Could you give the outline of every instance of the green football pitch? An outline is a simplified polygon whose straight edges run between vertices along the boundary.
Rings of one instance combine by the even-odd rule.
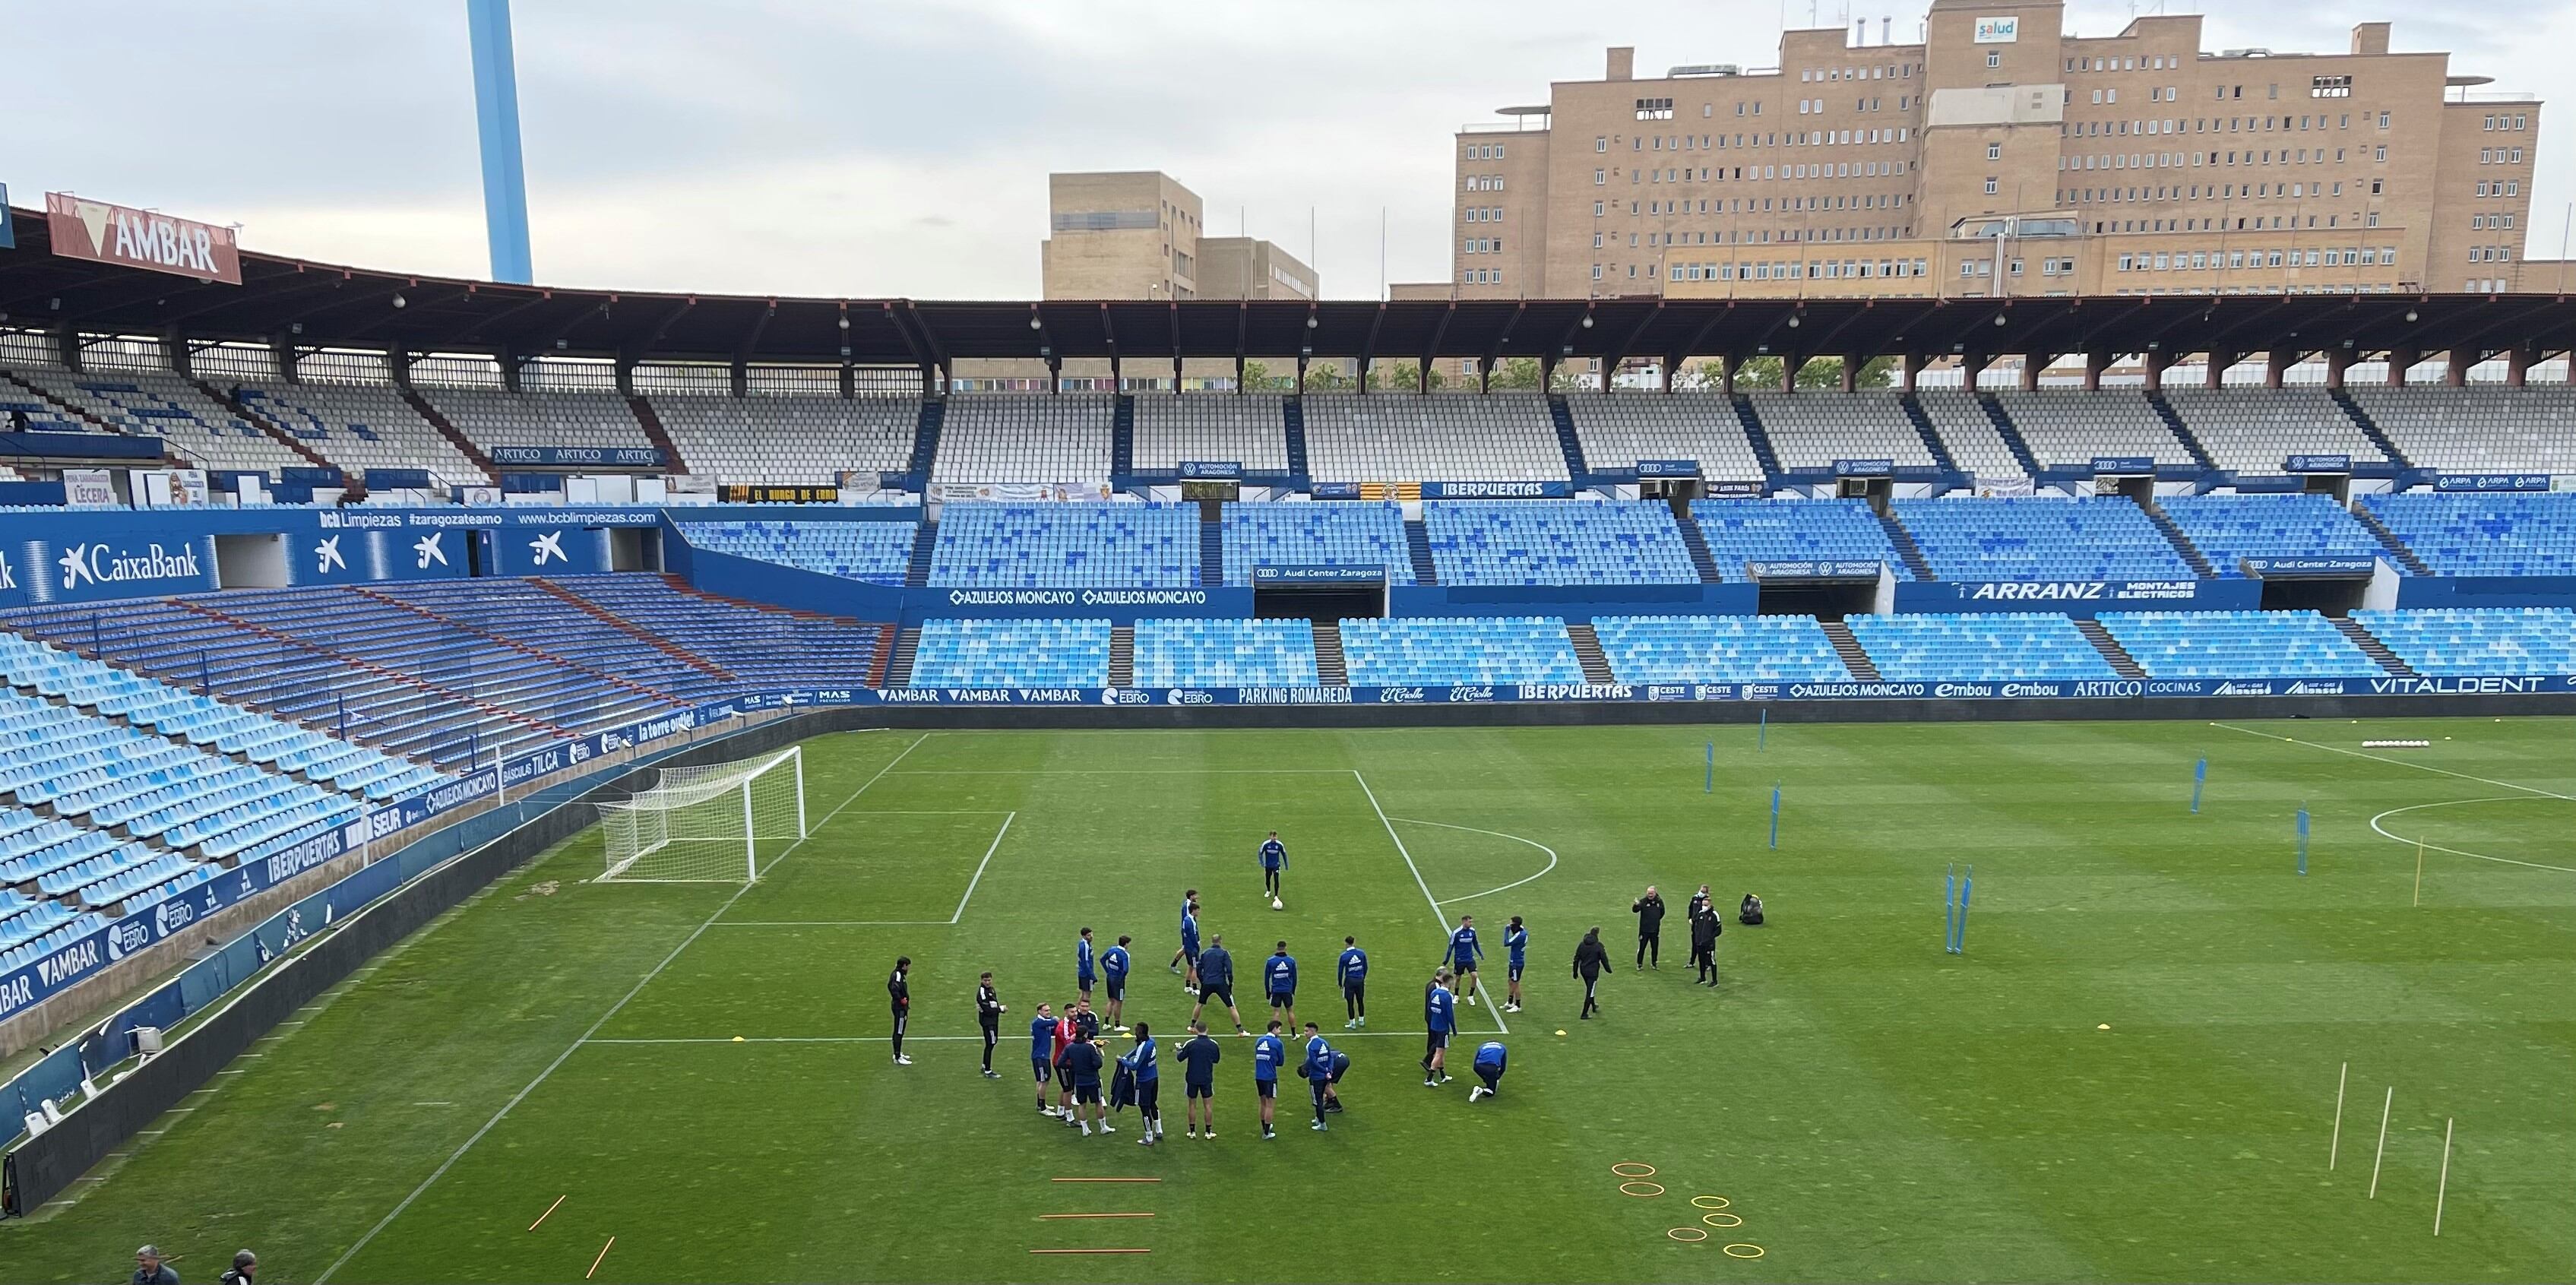
[[[810,838],[775,848],[754,885],[604,885],[595,831],[511,875],[334,990],[35,1218],[0,1228],[0,1280],[120,1277],[144,1240],[207,1280],[248,1244],[272,1281],[1842,1280],[2543,1281],[2576,1271],[2576,721],[2466,720],[1784,726],[1723,728],[842,734],[806,743]],[[1284,1081],[1277,1139],[1258,1136],[1249,1042],[1225,1033],[1215,1142],[1185,1138],[1174,1048],[1190,1002],[1167,971],[1185,886],[1235,954],[1247,1003],[1257,960],[1283,937],[1304,966],[1299,1004],[1353,1060],[1330,1132],[1310,1132],[1302,1081]],[[1092,1139],[1036,1113],[1025,1034],[1035,1005],[1071,996],[1075,931],[1137,938],[1128,1012],[1165,1036],[1167,1143],[1141,1148],[1133,1111]],[[1530,923],[1527,1009],[1462,1008],[1462,1049],[1499,1037],[1513,1056],[1499,1099],[1421,1085],[1422,987],[1457,914],[1474,913],[1493,953],[1509,915]],[[1691,986],[1681,903],[1704,881],[1729,911],[1718,990]],[[1330,969],[1346,933],[1372,952],[1370,1029],[1346,1035]],[[1660,971],[1633,972],[1631,899],[1654,882],[1672,905]],[[1570,953],[1593,924],[1612,948],[1600,1019],[1580,1022]],[[1010,1008],[992,1082],[980,1077],[971,991],[988,968]],[[898,953],[913,958],[912,1066],[891,1063],[884,980]],[[1975,863],[1965,954],[1942,950],[1943,870]],[[1275,827],[1291,850],[1283,912],[1262,899],[1255,845]],[[1767,926],[1733,925],[1745,891],[1766,899]],[[2294,815],[2314,817],[2306,874],[2298,873]],[[2380,737],[2429,738],[2424,749],[2362,749]],[[2193,763],[2207,757],[2206,798],[2191,812]]]

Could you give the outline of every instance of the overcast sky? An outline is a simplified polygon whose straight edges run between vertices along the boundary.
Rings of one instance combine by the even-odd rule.
[[[1375,297],[1383,271],[1395,281],[1446,279],[1451,132],[1505,104],[1546,102],[1549,80],[1598,78],[1604,45],[1634,44],[1641,74],[1684,63],[1776,64],[1780,24],[1832,26],[1838,16],[1895,16],[1898,40],[1917,32],[1923,0],[1843,8],[1777,0],[1674,0],[1646,7],[1549,0],[1312,0],[1296,6],[1212,0],[516,0],[515,32],[537,280],[594,287],[936,298],[1033,297],[1050,170],[1161,168],[1203,196],[1210,233],[1262,235],[1309,254],[1330,297]],[[59,189],[242,227],[249,249],[459,277],[487,275],[464,0],[129,0],[104,6],[0,0],[14,118],[0,152],[0,176],[22,208]],[[2386,0],[2205,0],[2207,48],[2343,51],[2353,21],[2393,19],[2395,49],[2453,51],[2453,71],[2495,76],[2494,89],[2546,92],[2576,37],[2576,0],[2444,0],[2428,9]],[[2562,119],[2542,134],[2531,251],[2555,257],[2572,178]],[[2111,34],[2151,6],[2075,0],[2068,21],[2078,35]]]

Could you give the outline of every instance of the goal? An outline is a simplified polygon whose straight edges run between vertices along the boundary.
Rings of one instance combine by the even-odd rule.
[[[599,804],[606,850],[605,882],[750,882],[760,877],[763,840],[801,840],[807,835],[800,746],[734,763],[662,769],[654,785],[626,800]]]

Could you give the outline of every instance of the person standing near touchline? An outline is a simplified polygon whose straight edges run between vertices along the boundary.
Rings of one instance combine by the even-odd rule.
[[[1584,1002],[1580,1017],[1587,1021],[1600,1009],[1596,995],[1598,978],[1604,973],[1612,971],[1606,949],[1600,941],[1600,927],[1595,926],[1589,929],[1575,952],[1572,966],[1573,976],[1584,983]]]
[[[1666,913],[1666,907],[1654,885],[1648,885],[1643,896],[1632,903],[1632,912],[1638,916],[1638,948],[1636,966],[1641,971],[1648,967],[1651,959],[1659,969],[1659,945],[1660,925]]]

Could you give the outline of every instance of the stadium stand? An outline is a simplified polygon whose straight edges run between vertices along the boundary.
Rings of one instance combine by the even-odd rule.
[[[1975,478],[2000,478],[2026,476],[2027,472],[1997,428],[1983,403],[1975,396],[1959,390],[1923,390],[1915,400],[1958,467]]]
[[[1839,682],[1851,680],[1851,673],[1816,620],[1806,616],[1617,616],[1596,618],[1592,623],[1613,674],[1622,682]]]
[[[2223,679],[2381,677],[2388,673],[2323,616],[2303,611],[2174,612],[2104,613],[2097,619],[2150,677]]]
[[[1759,480],[1765,473],[1732,402],[1722,395],[1705,393],[1648,394],[1624,393],[1573,393],[1564,399],[1587,464],[1598,470],[1630,469],[1640,460],[1697,460],[1705,478],[1721,480]]]
[[[2398,388],[2352,386],[2347,394],[2416,467],[2456,472],[2535,472],[2576,473],[2576,388],[2560,387]]]
[[[2504,675],[2576,675],[2576,611],[2559,607],[2493,610],[2432,609],[2355,611],[2351,617],[2417,673],[2436,676]]]
[[[1399,503],[1335,501],[1311,503],[1226,503],[1223,508],[1224,584],[1235,586],[1251,585],[1256,566],[1383,566],[1391,584],[1416,584]]]
[[[1464,585],[1696,584],[1700,579],[1667,504],[1656,502],[1449,501],[1424,504],[1425,525],[1441,583]]]
[[[370,468],[420,468],[451,484],[488,485],[494,478],[419,414],[391,384],[311,381],[299,384],[239,385],[230,391],[248,410],[271,421],[327,459],[355,482]]]
[[[986,393],[956,395],[947,399],[931,481],[935,484],[970,484],[1016,482],[1105,484],[1112,474],[1114,397],[1088,394],[1045,395]]]
[[[98,431],[93,424],[49,402],[41,395],[18,383],[0,381],[0,420],[14,423],[20,418],[24,419],[27,432],[86,433]],[[0,371],[0,375],[17,375],[16,371]]]
[[[74,374],[60,370],[20,369],[12,373],[134,435],[161,437],[179,456],[210,469],[258,471],[274,477],[280,468],[307,466],[310,462],[270,434],[214,401],[178,375],[150,373]]]
[[[2310,493],[2229,496],[2180,496],[2163,498],[2158,505],[2224,578],[2241,574],[2240,560],[2247,557],[2383,557],[2387,552],[2375,537],[2328,495]]]
[[[1394,686],[1515,683],[1580,683],[1584,677],[1562,620],[1543,617],[1496,617],[1488,618],[1415,618],[1342,620],[1338,626],[1350,682],[1357,686]]]
[[[1829,468],[1836,459],[1892,459],[1898,467],[1929,468],[1937,463],[1897,397],[1888,393],[1760,392],[1746,398],[1768,434],[1780,465],[1790,469]]]
[[[1727,500],[1697,500],[1691,504],[1691,514],[1724,580],[1741,583],[1748,579],[1745,563],[1752,560],[1798,560],[1877,561],[1885,563],[1900,581],[1914,578],[1890,543],[1885,529],[1865,500],[1826,500],[1751,502]]]
[[[2576,576],[2576,493],[2468,493],[2414,492],[2361,496],[2361,509],[2382,524],[2437,576]]]
[[[2337,454],[2349,456],[2355,464],[2385,464],[2386,455],[2326,391],[2229,388],[2225,389],[2175,389],[2164,392],[2166,401],[2207,450],[2216,467],[2256,476],[2283,474],[2287,457],[2296,454]]]
[[[772,395],[654,394],[645,399],[691,469],[729,482],[790,485],[836,484],[842,470],[868,473],[903,472],[910,461],[922,404],[915,398],[876,396],[846,398]]]
[[[944,587],[1186,587],[1198,584],[1201,553],[1199,512],[1195,505],[1119,504],[1023,504],[952,503],[943,508],[930,570],[930,585]]]
[[[881,651],[889,644],[886,627],[851,620],[811,616],[709,597],[658,575],[603,574],[558,578],[545,582],[569,596],[558,599],[629,633],[635,643],[677,658],[694,670],[712,668],[721,688],[704,693],[709,697],[783,688],[856,686],[872,683]],[[639,653],[630,651],[620,665],[634,664]],[[677,693],[694,698],[697,688],[681,687]]]
[[[1302,399],[1310,472],[1319,481],[1564,480],[1570,477],[1547,405],[1538,395],[1451,393],[1429,394],[1381,393],[1373,394],[1314,394]]]
[[[1289,467],[1283,398],[1277,395],[1208,393],[1186,394],[1141,393],[1133,397],[1134,421],[1133,468],[1141,472],[1172,473],[1183,461],[1234,461],[1251,473],[1286,473]]]
[[[2135,392],[2043,389],[2003,391],[1995,395],[2038,462],[2045,467],[2083,467],[2098,457],[2149,457],[2159,464],[2192,465],[2198,462],[2144,396]]]
[[[2192,579],[2195,572],[2140,507],[2124,498],[2083,499],[2013,498],[1896,500],[1889,506],[1939,578],[1972,580],[2041,580]]]
[[[690,545],[698,549],[760,560],[874,584],[898,587],[903,583],[918,529],[916,522],[887,521],[853,522],[750,521],[686,522],[674,523]]]
[[[481,389],[421,388],[423,397],[458,429],[487,451],[496,446],[639,448],[653,445],[623,397],[609,392],[509,392]]]
[[[1143,619],[1134,626],[1134,684],[1143,687],[1315,686],[1320,684],[1312,626],[1305,620],[1271,619]]]
[[[923,622],[910,685],[914,687],[1102,687],[1108,682],[1112,625],[1102,619],[934,619]]]
[[[1986,682],[2107,680],[2119,677],[2110,663],[2067,616],[2038,613],[1855,615],[1844,622],[1887,681]]]
[[[278,772],[293,774],[374,800],[386,800],[447,779],[438,772],[142,676],[36,641],[14,635],[0,635],[0,673],[10,685],[108,717]]]

